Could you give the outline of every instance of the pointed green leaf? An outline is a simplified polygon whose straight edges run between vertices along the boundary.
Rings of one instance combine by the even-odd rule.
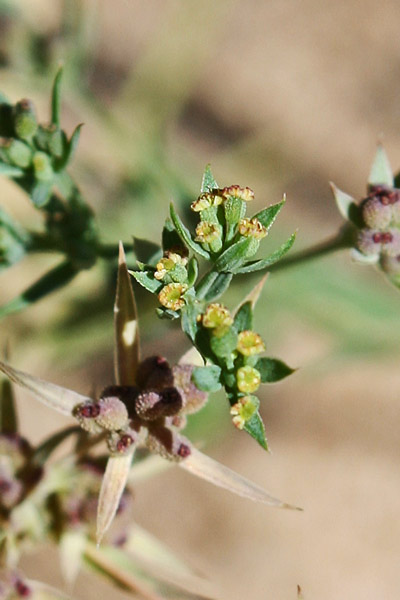
[[[117,510],[128,478],[129,472],[133,458],[133,452],[122,456],[111,456],[108,460],[101,487],[98,504],[96,537],[97,545],[99,545],[104,535],[110,526],[115,516]]]
[[[179,318],[181,316],[179,312],[168,309],[164,307],[158,307],[157,309],[156,307],[156,312],[157,316],[161,319],[171,320],[175,320]]]
[[[394,179],[393,174],[386,152],[383,147],[383,146],[379,144],[377,149],[371,169],[368,179],[368,185],[377,185],[381,184],[390,186],[391,188],[394,184]]]
[[[238,340],[238,335],[234,328],[230,328],[226,334],[220,337],[212,335],[210,339],[210,346],[215,355],[222,358],[225,357],[229,357],[235,350],[237,346]]]
[[[126,263],[126,259],[124,249],[120,241],[119,252],[119,256],[118,273],[116,295],[114,307],[114,323],[115,339],[114,366],[116,382],[121,385],[135,385],[136,373],[139,362],[139,334],[136,304]]]
[[[0,386],[0,433],[17,433],[18,429],[18,424],[15,406],[15,400],[11,383],[8,379],[2,378]]]
[[[198,263],[197,258],[193,257],[189,260],[187,269],[188,273],[188,277],[187,284],[191,288],[195,283],[197,279],[198,275]]]
[[[239,333],[246,330],[251,330],[253,326],[253,311],[252,307],[251,302],[247,301],[242,304],[239,308],[235,315],[234,320],[234,326],[237,332]]]
[[[133,276],[136,281],[151,293],[158,293],[162,289],[163,285],[160,281],[154,278],[154,271],[134,271],[128,270],[129,274]]]
[[[87,532],[83,529],[70,529],[63,532],[60,538],[59,545],[61,572],[66,583],[70,585],[74,584],[82,566],[87,539]]]
[[[32,304],[65,285],[75,277],[78,272],[77,268],[68,261],[65,261],[51,270],[21,294],[4,305],[0,309],[0,318],[10,315],[26,308]]]
[[[234,273],[237,274],[248,273],[266,269],[277,262],[290,250],[293,245],[296,238],[296,232],[290,236],[290,238],[283,243],[277,250],[267,257],[263,259],[248,262],[243,266],[239,268],[234,269]]]
[[[12,166],[0,160],[0,176],[3,175],[9,177],[14,177],[16,178],[21,177],[24,175],[24,171],[21,169],[17,167]]]
[[[214,266],[215,270],[222,272],[232,272],[237,269],[242,265],[246,258],[247,253],[253,241],[252,237],[244,237],[226,249],[218,258]]]
[[[78,145],[80,137],[81,130],[83,126],[83,123],[79,123],[75,128],[70,139],[67,144],[66,149],[62,161],[61,168],[63,168],[69,164],[72,160]]]
[[[247,420],[244,426],[244,430],[260,444],[264,449],[268,451],[268,445],[265,432],[265,427],[261,417],[259,411],[256,411],[248,421]]]
[[[170,215],[175,228],[181,239],[192,251],[202,256],[207,259],[209,259],[211,254],[202,248],[202,246],[193,240],[187,227],[184,225],[179,216],[176,212],[173,204],[171,202],[170,209]]]
[[[210,392],[214,392],[218,391],[221,387],[220,377],[221,375],[221,368],[215,365],[211,365],[209,366],[199,367],[195,367],[192,374],[192,380],[197,388],[203,391]]]
[[[270,206],[262,210],[254,216],[260,221],[262,225],[268,229],[272,226],[278,214],[284,205],[286,200],[285,201],[285,197],[281,202]]]
[[[218,185],[212,173],[210,164],[208,164],[205,169],[202,180],[201,189],[201,193],[208,192],[218,188]]]
[[[49,407],[65,415],[72,416],[74,407],[79,404],[84,402],[91,401],[91,399],[68,389],[62,387],[45,381],[18,370],[3,362],[0,362],[0,371],[4,373],[11,381],[18,385],[31,391],[36,398],[40,400]]]
[[[262,488],[233,471],[227,467],[205,455],[196,449],[192,448],[191,454],[186,458],[178,463],[179,466],[190,473],[208,481],[213,484],[228,490],[238,495],[254,501],[277,507],[298,510],[303,510],[297,507],[286,503],[272,496]]]
[[[279,381],[293,373],[296,370],[291,368],[282,361],[272,358],[262,357],[256,362],[255,368],[260,372],[261,378],[262,383],[271,383]]]
[[[196,341],[195,340],[198,329],[198,325],[197,318],[201,311],[201,307],[195,302],[190,301],[181,309],[181,325],[183,330],[187,335],[192,342]]]
[[[227,289],[228,289],[230,284],[233,277],[233,273],[219,273],[214,282],[210,286],[207,292],[204,297],[205,302],[210,302],[215,300],[222,296]]]
[[[52,193],[53,183],[52,181],[37,181],[33,187],[31,193],[31,198],[32,202],[36,208],[43,208],[47,204],[50,199]]]
[[[51,121],[53,125],[60,127],[61,109],[61,84],[63,72],[63,67],[61,66],[58,70],[55,77],[52,90],[51,107]]]

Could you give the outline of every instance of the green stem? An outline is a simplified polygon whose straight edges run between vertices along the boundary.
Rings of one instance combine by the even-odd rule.
[[[217,278],[219,274],[218,272],[211,269],[203,276],[199,283],[196,287],[196,299],[203,299]]]
[[[322,242],[293,254],[271,266],[268,270],[275,272],[283,270],[329,254],[338,250],[351,247],[353,244],[353,228],[351,228],[347,225],[343,226],[337,235]]]

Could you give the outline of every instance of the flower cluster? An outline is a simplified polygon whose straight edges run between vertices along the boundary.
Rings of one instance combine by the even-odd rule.
[[[353,246],[352,255],[355,260],[361,263],[377,265],[395,285],[400,285],[400,189],[396,187],[393,173],[383,147],[379,146],[374,160],[369,178],[366,197],[357,202],[350,196],[332,185],[332,188],[339,210],[353,228]]]
[[[191,380],[193,366],[187,364],[177,365],[171,368],[165,358],[154,356],[146,359],[138,366],[137,385],[133,386],[112,385],[106,388],[97,401],[88,401],[78,404],[74,410],[74,415],[82,428],[90,433],[106,433],[110,454],[118,456],[132,452],[138,445],[142,445],[168,459],[178,461],[190,454],[191,449],[190,442],[178,432],[186,425],[186,415],[197,411],[203,407],[207,400],[207,394],[196,387]]]

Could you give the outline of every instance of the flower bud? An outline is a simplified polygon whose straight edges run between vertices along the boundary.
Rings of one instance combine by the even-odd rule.
[[[206,309],[202,317],[202,325],[207,328],[220,330],[228,328],[233,324],[233,319],[226,307],[219,303],[211,303]]]
[[[168,417],[175,415],[182,409],[183,403],[182,396],[176,388],[171,387],[164,389],[158,393],[150,391],[140,394],[137,399],[135,405],[137,415],[143,419],[148,420],[155,420],[159,418]]]
[[[17,103],[14,108],[14,128],[17,136],[21,139],[30,140],[36,133],[38,126],[34,106],[30,100],[24,99]]]
[[[3,151],[5,158],[12,164],[19,167],[23,168],[27,168],[31,164],[32,156],[32,151],[28,145],[21,141],[16,139],[6,138],[1,138],[0,143],[0,147]]]
[[[169,387],[173,385],[173,374],[168,362],[165,358],[158,356],[153,356],[147,358],[139,364],[137,375],[137,380],[138,386],[142,389],[149,389],[158,391],[165,387]]]
[[[102,432],[102,428],[96,421],[96,420],[100,413],[100,408],[99,404],[92,401],[88,401],[77,405],[74,409],[73,414],[76,419],[81,427],[86,431],[93,434]]]
[[[216,189],[211,192],[206,192],[201,194],[196,201],[191,204],[191,209],[195,212],[201,212],[213,206],[217,206],[223,203],[223,198],[220,194],[220,190]]]
[[[383,204],[380,197],[374,195],[374,197],[367,199],[362,206],[362,214],[365,225],[370,228],[375,229],[385,229],[390,225],[392,218],[392,205],[388,204]]]
[[[240,391],[244,393],[249,394],[257,390],[261,382],[261,378],[260,374],[258,370],[252,367],[246,365],[238,369],[236,376],[237,386]]]
[[[158,297],[161,304],[167,308],[177,311],[183,307],[185,303],[184,299],[182,297],[187,290],[188,286],[186,284],[178,283],[172,283],[167,285],[159,292]]]
[[[238,402],[231,407],[230,414],[233,416],[232,421],[235,426],[236,427],[241,430],[252,417],[257,410],[259,406],[259,400],[254,396],[249,395],[239,399]]]
[[[224,198],[231,197],[239,199],[248,202],[254,200],[254,191],[248,187],[242,188],[238,185],[232,185],[224,188],[219,190],[221,194]]]
[[[48,181],[52,178],[54,174],[52,169],[50,157],[45,153],[39,151],[34,154],[33,159],[33,164],[36,178],[41,181]]]
[[[260,353],[265,351],[265,345],[260,335],[250,330],[246,330],[239,333],[238,338],[237,350],[244,356],[252,356]]]
[[[377,255],[381,253],[384,253],[390,256],[397,256],[400,252],[400,231],[394,228],[392,228],[386,231],[381,231],[364,229],[360,231],[358,239],[358,247],[360,251],[367,255]]]
[[[135,443],[138,439],[138,434],[133,430],[129,428],[127,430],[119,432],[110,432],[107,438],[107,444],[111,454],[117,456],[128,454],[133,452],[135,447]]]
[[[153,276],[158,280],[163,280],[167,274],[169,275],[172,280],[179,283],[183,283],[187,278],[187,271],[185,267],[187,263],[187,259],[174,252],[166,251],[164,257],[160,259],[156,266],[156,270]]]
[[[182,411],[186,414],[191,414],[199,411],[206,403],[208,399],[208,393],[198,389],[192,381],[191,377],[194,369],[194,365],[186,364],[180,364],[173,367],[174,384],[179,390],[183,400],[183,406]]]
[[[156,428],[152,428],[147,437],[146,441],[146,445],[149,450],[156,453],[169,460],[178,462],[190,455],[191,451],[191,446],[189,441],[178,433],[167,428],[161,426]]]
[[[98,405],[100,409],[98,416],[96,418],[96,423],[106,430],[115,431],[122,429],[128,425],[128,412],[124,403],[116,396],[109,396],[107,397],[103,397],[99,400]]]
[[[221,240],[221,245],[223,244],[221,239],[222,235],[222,227],[218,224],[205,221],[201,221],[196,228],[196,236],[195,241],[202,243],[210,244],[219,240]]]

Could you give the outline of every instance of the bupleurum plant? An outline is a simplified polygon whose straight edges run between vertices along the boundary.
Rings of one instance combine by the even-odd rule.
[[[128,508],[133,501],[131,487],[160,468],[175,464],[197,476],[247,498],[277,507],[297,508],[274,497],[250,481],[200,452],[183,433],[189,416],[205,407],[210,395],[223,389],[233,426],[248,433],[264,450],[269,450],[257,392],[261,384],[278,382],[294,372],[281,359],[265,356],[266,345],[254,323],[254,309],[270,269],[279,269],[344,248],[351,248],[352,257],[359,262],[377,265],[398,288],[400,284],[400,200],[399,177],[394,177],[383,148],[379,147],[368,181],[367,195],[359,202],[332,185],[333,192],[346,224],[328,241],[285,258],[295,239],[295,234],[269,254],[264,251],[269,231],[286,200],[251,214],[252,189],[235,185],[219,187],[208,165],[204,173],[199,196],[190,203],[194,226],[186,226],[172,203],[162,231],[160,245],[134,239],[134,261],[128,270],[124,246],[102,244],[94,214],[67,170],[78,143],[80,126],[69,137],[60,125],[61,69],[53,85],[50,123],[40,123],[29,99],[13,104],[0,94],[0,172],[21,187],[44,218],[43,231],[29,231],[0,208],[0,266],[5,270],[32,252],[57,252],[63,256],[61,263],[0,309],[0,318],[21,310],[69,282],[79,271],[93,267],[100,258],[118,259],[118,273],[114,311],[115,342],[114,347],[115,378],[99,395],[85,396],[15,369],[6,362],[0,362],[0,370],[9,378],[2,381],[0,411],[0,598],[65,598],[64,594],[23,576],[18,567],[21,555],[46,541],[57,543],[65,581],[73,583],[81,567],[92,567],[122,587],[148,599],[215,597],[208,584],[174,556],[147,532],[129,522]],[[132,282],[158,297],[157,318],[179,322],[192,347],[173,366],[165,356],[141,356],[137,312]],[[30,391],[34,396],[69,419],[70,424],[35,446],[20,433],[10,381]],[[244,277],[256,272],[264,272],[261,280],[236,308],[229,308],[222,299],[236,275]],[[68,438],[73,451],[54,459],[53,452]]]
[[[256,256],[285,200],[247,217],[247,207],[255,195],[250,188],[234,185],[220,188],[207,166],[199,195],[190,206],[199,219],[193,230],[186,227],[172,204],[162,232],[161,246],[153,245],[151,255],[128,271],[124,249],[120,242],[118,276],[114,313],[115,335],[115,380],[96,397],[88,397],[37,378],[1,362],[0,369],[13,383],[29,390],[38,399],[75,422],[34,448],[19,431],[10,381],[4,380],[1,399],[0,446],[0,545],[3,574],[2,598],[64,596],[24,577],[18,570],[19,557],[27,550],[49,539],[58,543],[65,580],[73,582],[82,564],[92,565],[119,584],[148,598],[170,597],[177,588],[188,597],[212,597],[204,582],[183,566],[171,571],[142,555],[136,527],[128,527],[127,532],[108,532],[115,515],[123,517],[132,498],[126,483],[134,481],[138,468],[151,473],[153,456],[169,465],[175,463],[192,473],[244,497],[276,507],[294,508],[199,451],[183,434],[188,415],[203,409],[211,393],[224,388],[233,424],[250,435],[266,450],[268,446],[256,393],[261,384],[279,381],[294,371],[277,358],[262,356],[267,346],[253,326],[253,310],[265,281],[266,275],[233,311],[219,301],[235,276],[264,271],[281,259],[294,243],[295,234],[264,259]],[[53,83],[51,125],[39,124],[32,103],[26,99],[13,105],[2,98],[0,127],[1,141],[0,170],[27,191],[34,206],[44,214],[44,232],[28,232],[3,212],[1,222],[3,267],[11,266],[27,252],[49,250],[64,253],[63,263],[2,309],[2,316],[19,310],[68,282],[80,269],[92,267],[98,256],[110,257],[112,253],[100,243],[94,216],[66,170],[77,144],[80,127],[69,138],[60,126],[60,90],[61,70]],[[131,279],[158,296],[157,318],[179,321],[192,346],[174,366],[163,356],[141,357],[137,313]],[[73,453],[49,463],[51,455],[67,437],[74,439]],[[138,570],[145,562],[153,577],[145,585],[136,575]],[[152,539],[150,545],[159,553],[167,553]],[[140,535],[149,546],[149,535],[140,530]],[[140,459],[132,465],[134,455]]]

